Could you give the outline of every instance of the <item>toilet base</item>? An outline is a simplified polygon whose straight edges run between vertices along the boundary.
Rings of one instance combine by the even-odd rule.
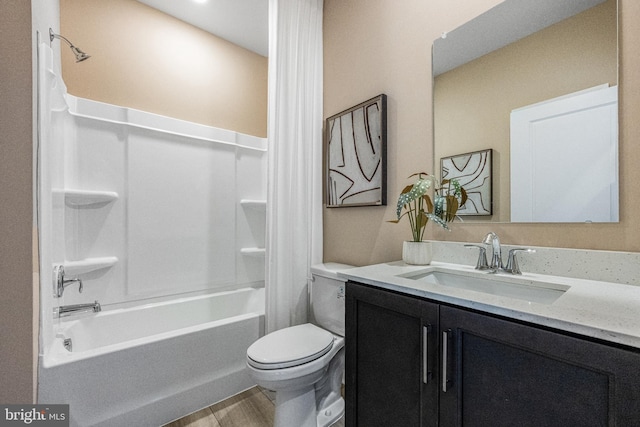
[[[274,427],[289,427],[293,426],[308,427],[328,427],[334,424],[344,414],[345,404],[344,399],[340,398],[318,412],[316,408],[316,392],[314,386],[303,389],[291,391],[287,390],[281,390],[276,392],[276,401],[275,410]]]
[[[328,407],[321,411],[317,416],[317,427],[328,427],[334,424],[341,418],[344,413],[345,408],[345,404],[344,399],[340,398],[340,399],[334,402]]]
[[[312,385],[302,390],[277,390],[276,397],[274,427],[289,427],[293,426],[308,427],[317,427],[315,389]]]

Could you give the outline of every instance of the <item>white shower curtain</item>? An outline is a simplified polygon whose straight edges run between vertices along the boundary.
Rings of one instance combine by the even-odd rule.
[[[322,24],[323,0],[269,0],[269,59],[268,168],[266,266],[266,333],[307,321],[308,306],[308,283],[310,279],[310,266],[322,261],[322,65]]]

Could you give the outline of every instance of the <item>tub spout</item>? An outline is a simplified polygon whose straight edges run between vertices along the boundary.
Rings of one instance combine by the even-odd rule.
[[[70,305],[62,306],[54,308],[54,318],[65,317],[74,314],[93,312],[100,312],[101,308],[100,304],[96,301],[94,303]]]

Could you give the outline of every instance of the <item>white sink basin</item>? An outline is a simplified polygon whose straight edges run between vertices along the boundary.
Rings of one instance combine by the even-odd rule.
[[[538,303],[551,304],[566,292],[571,287],[555,283],[534,282],[518,277],[511,277],[500,275],[483,274],[482,277],[465,275],[439,271],[431,271],[427,272],[418,272],[400,276],[402,277],[431,284],[463,289]]]

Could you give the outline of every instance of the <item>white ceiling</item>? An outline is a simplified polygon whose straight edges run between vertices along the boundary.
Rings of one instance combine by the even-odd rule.
[[[211,33],[263,56],[268,56],[268,0],[207,0],[203,2],[192,0],[138,0],[138,1]]]
[[[481,15],[448,33],[445,38],[435,40],[433,47],[433,68],[435,76],[461,65],[529,35],[603,2],[603,0],[507,0]]]

